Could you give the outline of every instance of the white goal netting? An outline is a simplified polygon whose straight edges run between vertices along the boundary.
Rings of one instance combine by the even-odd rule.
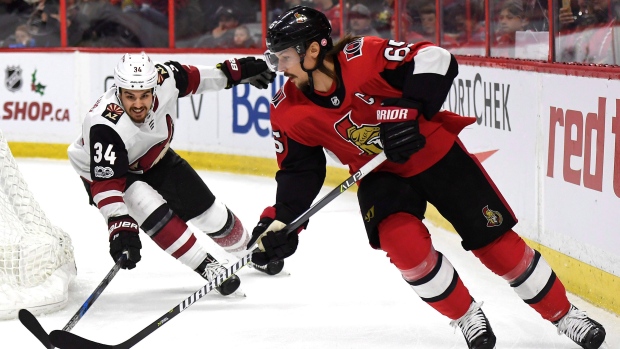
[[[19,170],[3,135],[0,130],[0,319],[16,318],[19,309],[25,308],[36,314],[52,312],[63,308],[68,299],[68,286],[76,273],[71,239],[65,232],[51,224],[35,200]]]

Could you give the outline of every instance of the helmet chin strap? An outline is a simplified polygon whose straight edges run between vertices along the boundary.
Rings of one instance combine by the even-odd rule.
[[[319,69],[323,64],[326,53],[326,50],[322,49],[321,48],[319,54],[317,57],[317,63],[316,63],[314,68],[308,69],[307,70],[304,66],[304,61],[305,55],[301,56],[300,62],[302,70],[306,72],[308,76],[309,93],[314,93],[314,86],[312,74],[315,70]]]

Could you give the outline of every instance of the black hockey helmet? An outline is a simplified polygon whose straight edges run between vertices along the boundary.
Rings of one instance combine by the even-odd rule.
[[[295,47],[296,51],[301,54],[305,53],[306,43],[313,41],[317,41],[321,47],[328,50],[333,46],[331,38],[331,24],[325,15],[321,12],[315,9],[304,6],[297,6],[290,9],[285,12],[269,26],[266,37],[266,43],[268,50],[272,53],[280,52],[290,47]]]

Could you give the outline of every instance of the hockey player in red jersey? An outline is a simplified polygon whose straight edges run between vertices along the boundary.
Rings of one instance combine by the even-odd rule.
[[[479,302],[475,301],[450,261],[434,248],[428,231],[423,223],[427,202],[433,204],[453,226],[462,239],[463,248],[470,251],[488,268],[508,282],[522,300],[583,348],[594,349],[601,347],[606,334],[603,327],[569,302],[563,285],[539,252],[527,246],[522,238],[512,230],[517,221],[511,209],[475,157],[468,152],[457,135],[464,127],[475,122],[474,118],[460,116],[441,108],[458,70],[457,60],[449,52],[428,42],[412,44],[373,37],[345,37],[334,46],[330,38],[331,25],[321,12],[305,7],[295,7],[281,15],[268,29],[266,59],[273,69],[284,73],[289,79],[271,101],[271,120],[278,164],[276,203],[265,210],[253,232],[248,249],[258,242],[262,252],[253,253],[253,262],[260,264],[281,260],[293,254],[298,244],[298,234],[285,234],[281,229],[310,207],[324,182],[326,161],[324,149],[354,172],[383,150],[388,160],[359,183],[358,199],[370,245],[385,251],[404,279],[427,304],[452,320],[451,324],[460,328],[470,349],[495,348],[496,338]]]
[[[84,118],[81,134],[68,150],[70,162],[85,184],[91,204],[96,205],[108,223],[110,254],[116,261],[125,250],[130,254],[122,268],[133,269],[140,260],[141,241],[138,234],[140,228],[161,248],[208,280],[219,274],[223,267],[196,238],[185,222],[190,222],[230,253],[242,256],[250,236],[237,217],[221,202],[217,200],[208,187],[190,165],[169,147],[173,137],[178,97],[228,88],[241,83],[249,83],[259,88],[266,88],[275,76],[263,61],[252,57],[227,60],[216,67],[185,65],[172,61],[156,65],[145,53],[139,54],[124,54],[114,70],[114,86],[101,96]],[[239,287],[240,279],[235,274],[221,284],[218,290],[222,295],[229,295]],[[274,275],[282,269],[283,263],[271,263],[257,269]]]

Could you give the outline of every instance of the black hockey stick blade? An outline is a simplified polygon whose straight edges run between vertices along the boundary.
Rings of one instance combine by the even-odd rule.
[[[248,264],[251,258],[251,251],[237,262],[229,267],[216,278],[205,285],[184,300],[179,304],[136,334],[124,342],[116,345],[108,345],[95,342],[84,338],[63,330],[56,330],[51,332],[50,337],[52,344],[61,349],[129,349],[168,322],[177,315],[185,310],[218,286],[244,266]]]
[[[64,331],[70,331],[77,323],[99,296],[118,272],[122,265],[127,260],[127,252],[124,252],[110,271],[71,319],[63,328]],[[25,309],[20,309],[18,315],[20,321],[43,345],[49,349],[54,349],[55,347],[51,342],[50,337],[36,318],[31,312]]]
[[[129,348],[132,346],[125,346],[124,343],[117,345],[108,345],[92,341],[79,336],[72,333],[59,330],[55,330],[51,332],[50,337],[56,347],[64,349],[65,348],[97,349],[127,348]]]
[[[25,309],[20,309],[18,313],[18,317],[20,321],[45,347],[49,349],[53,349],[54,347],[50,340],[49,336],[42,326],[33,314],[29,311]]]

